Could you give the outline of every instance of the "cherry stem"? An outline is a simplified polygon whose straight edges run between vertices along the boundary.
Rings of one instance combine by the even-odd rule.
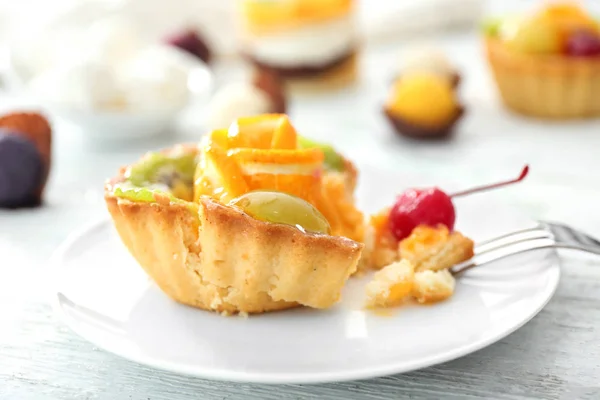
[[[449,196],[452,198],[459,197],[472,194],[497,188],[517,183],[525,179],[528,174],[529,170],[529,166],[525,165],[522,170],[518,178],[510,180],[482,186],[477,187],[462,191],[454,193]]]

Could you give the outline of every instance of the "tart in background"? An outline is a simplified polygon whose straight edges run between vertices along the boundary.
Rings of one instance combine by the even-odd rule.
[[[570,3],[549,4],[532,14],[489,21],[486,25],[485,43],[486,55],[503,102],[508,108],[525,115],[543,118],[564,119],[600,116],[600,32],[598,22],[577,5]]]
[[[355,29],[353,0],[288,0],[280,1],[238,0],[237,7],[238,24],[242,53],[257,67],[271,70],[278,74],[291,86],[318,90],[335,88],[347,85],[355,80],[357,72],[357,41]]]

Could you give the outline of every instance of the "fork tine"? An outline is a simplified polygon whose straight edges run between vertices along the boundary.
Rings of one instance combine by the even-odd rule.
[[[512,236],[526,233],[538,231],[542,230],[544,229],[539,227],[541,226],[535,226],[537,227],[533,227],[515,231],[505,234],[489,239],[482,241],[477,243],[477,246],[482,246],[494,243],[494,242],[512,237]]]
[[[542,238],[538,237],[536,238],[524,239],[516,242],[512,242],[503,246],[499,246],[492,250],[489,250],[484,253],[479,253],[467,261],[458,264],[450,268],[450,272],[456,277],[460,276],[465,272],[475,267],[490,263],[512,256],[535,250],[555,248],[560,249],[568,249],[581,251],[597,255],[600,255],[600,247],[596,246],[592,247],[581,244],[567,243],[562,242],[558,243],[551,238]],[[516,249],[510,249],[516,245],[530,244],[528,246]],[[494,256],[494,252],[499,252],[501,253]],[[505,249],[504,253],[499,251]],[[480,260],[483,256],[484,260]]]
[[[544,229],[538,228],[531,228],[529,229],[522,230],[499,236],[476,244],[476,254],[485,253],[516,243],[518,243],[533,239],[553,239],[552,233]]]
[[[511,256],[534,250],[553,248],[557,247],[557,245],[551,237],[536,237],[532,238],[524,239],[495,247],[484,252],[475,254],[473,258],[450,268],[450,272],[456,277],[473,268],[481,265],[490,263]],[[517,245],[521,245],[515,249],[513,248]]]

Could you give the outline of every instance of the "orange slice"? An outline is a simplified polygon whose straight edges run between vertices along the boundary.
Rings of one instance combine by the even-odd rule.
[[[228,134],[228,130],[224,129],[218,129],[220,130],[215,130],[209,133],[209,145],[215,145],[220,147],[224,149],[228,149],[230,145],[229,140]]]
[[[305,167],[323,163],[324,157],[322,150],[316,148],[292,150],[282,149],[274,149],[270,150],[250,148],[240,148],[229,150],[228,154],[234,158],[240,164],[254,163],[267,164],[274,164],[274,168],[279,166],[282,169],[290,170],[294,166]]]
[[[196,201],[201,195],[207,195],[222,202],[226,202],[249,191],[250,189],[238,164],[232,158],[228,156],[225,150],[217,146],[211,146],[206,149],[204,154],[205,158],[202,167],[202,172],[198,176],[195,183],[195,196]]]
[[[273,150],[255,149],[232,149],[228,153],[233,160],[238,164],[251,190],[264,189],[278,190],[292,194],[312,202],[313,193],[318,189],[320,182],[320,173],[324,156],[321,150],[317,149],[287,150],[277,149]]]
[[[280,114],[267,114],[255,116],[238,118],[229,128],[229,140],[230,148],[246,148],[267,149],[271,148],[273,133],[280,123],[280,118],[288,118],[284,115]]]
[[[288,117],[284,117],[279,119],[278,123],[274,130],[271,142],[271,149],[297,149],[297,133],[295,129],[291,124]]]

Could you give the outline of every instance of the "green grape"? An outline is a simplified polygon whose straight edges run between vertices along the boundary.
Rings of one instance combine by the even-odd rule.
[[[240,207],[244,212],[257,219],[268,222],[299,226],[307,231],[329,234],[330,228],[328,221],[314,206],[302,199],[286,193],[274,191],[252,191],[236,198],[232,200],[229,205]]]
[[[192,153],[185,153],[173,155],[158,153],[149,153],[139,162],[133,165],[128,172],[128,180],[133,184],[137,186],[144,186],[153,183],[160,182],[161,178],[165,178],[161,174],[166,168],[171,168],[173,173],[180,175],[180,178],[186,181],[192,182],[196,165],[196,155]]]
[[[485,35],[491,37],[497,37],[499,34],[502,27],[503,20],[499,18],[489,18],[485,20],[484,20],[482,25],[482,29]]]
[[[312,148],[318,148],[322,150],[324,154],[324,160],[326,168],[332,170],[339,171],[343,171],[345,167],[344,158],[335,151],[333,147],[327,144],[320,143],[304,137],[298,136],[298,143],[300,147],[305,149]]]

